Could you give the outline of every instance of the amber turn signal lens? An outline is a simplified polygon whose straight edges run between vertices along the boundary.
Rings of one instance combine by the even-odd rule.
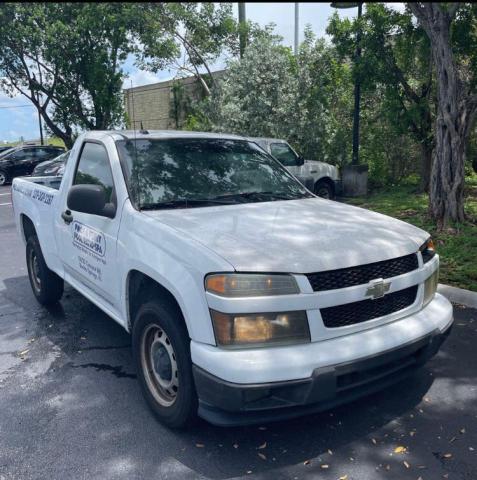
[[[294,277],[286,274],[253,274],[230,273],[226,274],[211,274],[206,277],[205,282],[205,287],[208,292],[227,297],[245,297],[282,295],[299,293],[299,289]]]
[[[215,293],[222,294],[226,293],[225,292],[225,275],[215,275],[207,277],[206,282],[206,289]]]

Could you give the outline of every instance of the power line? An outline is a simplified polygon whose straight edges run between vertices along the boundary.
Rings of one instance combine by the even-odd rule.
[[[26,105],[9,106],[0,106],[1,109],[18,108],[26,108],[24,107],[37,108],[33,105],[32,105],[24,104]]]

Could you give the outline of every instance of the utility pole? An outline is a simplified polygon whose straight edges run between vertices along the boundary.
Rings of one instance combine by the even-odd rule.
[[[299,3],[295,3],[295,21],[294,42],[294,53],[296,57],[298,55],[299,41]]]
[[[39,125],[40,138],[40,142],[42,146],[44,145],[43,130],[42,125],[42,121],[40,112],[40,108],[39,107],[37,108]],[[38,91],[37,93],[38,105],[40,105],[40,92]]]
[[[238,2],[238,7],[239,29],[239,36],[240,54],[240,58],[244,57],[243,56],[246,45],[246,30],[245,32],[246,24],[246,17],[245,2]]]
[[[39,125],[40,141],[41,145],[44,145],[43,134],[42,122],[41,118],[40,107],[41,104],[40,91],[37,87],[36,92],[37,108]],[[35,74],[33,74],[33,85],[38,85]],[[32,93],[33,97],[35,96],[35,92],[32,85]]]

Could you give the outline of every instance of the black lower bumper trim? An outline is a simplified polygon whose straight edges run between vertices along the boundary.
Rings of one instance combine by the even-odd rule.
[[[435,331],[431,334],[403,346],[363,359],[349,363],[315,369],[312,376],[306,379],[260,384],[238,384],[222,380],[194,365],[193,369],[195,382],[199,398],[199,416],[217,426],[230,426],[254,424],[292,418],[329,409],[375,392],[403,379],[428,360],[434,355],[450,332],[450,326],[445,332]]]

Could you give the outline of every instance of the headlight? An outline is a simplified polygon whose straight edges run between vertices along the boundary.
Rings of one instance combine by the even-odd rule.
[[[436,253],[435,247],[432,238],[429,238],[419,249],[422,255],[423,261],[423,263],[426,263],[432,259]]]
[[[439,269],[436,269],[432,275],[426,279],[424,286],[424,297],[423,306],[428,305],[433,298],[437,289],[439,273]]]
[[[205,284],[206,291],[225,297],[243,297],[266,296],[294,294],[299,293],[299,289],[294,277],[290,275],[274,274],[211,274],[206,277]]]
[[[273,344],[293,344],[310,342],[310,336],[306,311],[298,311],[274,313],[244,314],[225,314],[214,310],[210,310],[213,325],[217,344],[224,347],[236,347],[255,346]]]

